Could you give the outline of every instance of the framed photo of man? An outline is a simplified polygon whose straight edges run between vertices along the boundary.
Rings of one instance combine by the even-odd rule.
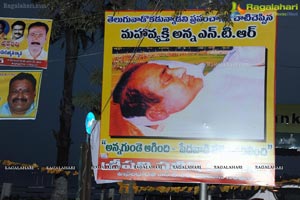
[[[166,47],[144,47],[136,48],[135,57],[128,66],[126,58],[132,48],[114,48],[112,76],[113,85],[110,118],[110,136],[129,137],[176,138],[205,139],[248,140],[265,141],[265,125],[266,59],[266,48],[262,46],[214,46],[210,47],[188,47],[184,48]],[[119,79],[116,83],[114,79]]]
[[[35,119],[37,114],[38,108],[40,89],[42,74],[41,70],[31,71],[25,70],[21,71],[5,70],[0,70],[0,120],[15,120],[31,119]]]

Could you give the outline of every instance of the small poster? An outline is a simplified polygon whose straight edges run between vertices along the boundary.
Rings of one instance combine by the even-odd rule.
[[[6,66],[35,67],[39,68],[46,69],[48,65],[48,56],[49,44],[51,32],[52,24],[52,20],[40,19],[14,18],[4,18],[0,17],[0,66]]]
[[[35,70],[11,71],[13,70],[7,71],[1,70],[0,73],[0,120],[4,120],[27,119],[35,119],[37,114],[38,108],[40,89],[42,74],[42,70]]]

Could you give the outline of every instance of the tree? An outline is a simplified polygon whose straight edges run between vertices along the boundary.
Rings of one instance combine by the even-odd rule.
[[[97,68],[95,70],[91,72],[90,77],[90,81],[91,85],[95,86],[97,90],[96,92],[91,93],[90,91],[86,91],[78,93],[73,99],[74,105],[84,110],[93,112],[96,116],[96,118],[100,118],[101,110],[101,96],[102,76],[102,70]]]
[[[69,161],[69,152],[71,141],[71,137],[70,135],[72,123],[72,118],[74,110],[73,99],[73,85],[77,59],[80,48],[86,48],[89,41],[93,43],[94,32],[101,27],[103,23],[104,9],[101,1],[97,0],[87,0],[83,1],[79,0],[71,0],[67,1],[61,0],[33,0],[34,3],[46,4],[48,9],[43,10],[43,17],[54,19],[51,38],[52,43],[64,38],[65,52],[64,84],[63,87],[63,96],[60,102],[60,118],[59,116],[60,125],[59,130],[53,132],[56,140],[57,152],[56,166],[67,166]],[[67,180],[62,174],[56,175],[56,188],[51,199],[67,199]]]
[[[43,10],[43,17],[54,19],[53,24],[51,38],[51,42],[53,43],[59,40],[64,40],[65,52],[65,61],[64,76],[63,95],[60,104],[60,114],[59,118],[60,126],[58,131],[53,131],[56,140],[57,152],[57,158],[56,162],[57,166],[67,166],[69,161],[69,151],[71,143],[71,134],[72,118],[74,110],[73,99],[73,85],[76,68],[77,59],[79,54],[80,48],[86,48],[89,42],[93,42],[94,34],[97,29],[103,29],[104,13],[105,9],[121,10],[150,9],[159,11],[163,9],[175,9],[175,14],[179,14],[184,10],[190,8],[199,8],[205,6],[208,12],[214,10],[218,10],[218,14],[226,23],[230,22],[230,18],[231,0],[126,0],[84,0],[31,0],[35,3],[46,4],[48,8]],[[60,173],[56,178],[56,188],[51,199],[67,199],[67,179]],[[98,105],[91,107],[99,112],[99,108],[100,102],[92,101]],[[137,2],[141,7],[137,8]],[[60,192],[59,188],[65,188]],[[89,97],[93,98],[93,94]],[[240,0],[235,1],[239,2]]]

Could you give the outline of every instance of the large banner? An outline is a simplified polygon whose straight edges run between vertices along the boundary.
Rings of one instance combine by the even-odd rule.
[[[231,184],[274,185],[274,131],[274,95],[276,20],[275,13],[248,13],[244,15],[238,15],[233,18],[234,26],[227,26],[215,15],[206,15],[201,11],[187,11],[176,17],[173,11],[147,12],[107,12],[105,24],[105,47],[101,127],[98,169],[98,179],[163,181],[170,182],[197,182]]]
[[[42,76],[42,70],[25,70],[27,71],[0,70],[0,120],[7,119],[11,120],[20,119],[35,119],[37,114],[39,98],[40,88]]]
[[[51,34],[52,20],[40,19],[13,18],[4,18],[0,17],[0,65],[7,66],[35,67],[46,69],[48,64],[48,53],[50,36]]]

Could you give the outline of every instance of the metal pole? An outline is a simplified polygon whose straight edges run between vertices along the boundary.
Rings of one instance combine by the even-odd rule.
[[[125,180],[124,179],[123,184],[128,185],[128,194],[124,189],[121,193],[121,198],[119,199],[124,200],[134,200],[134,192],[133,188],[134,182],[133,180]]]
[[[208,200],[207,197],[207,184],[205,183],[201,183],[200,186],[200,196],[199,194],[200,200]]]
[[[80,180],[79,187],[79,194],[80,200],[90,200],[91,196],[91,160],[90,141],[88,133],[87,135],[86,142],[81,145],[81,155],[82,153],[81,161],[82,159],[81,163],[82,165],[80,169],[80,177],[79,182]]]
[[[92,177],[91,175],[92,171],[91,167],[92,167],[91,155],[90,140],[90,136],[91,135],[87,134],[87,142],[86,159],[86,196],[85,200],[90,200],[91,198],[91,177]]]

